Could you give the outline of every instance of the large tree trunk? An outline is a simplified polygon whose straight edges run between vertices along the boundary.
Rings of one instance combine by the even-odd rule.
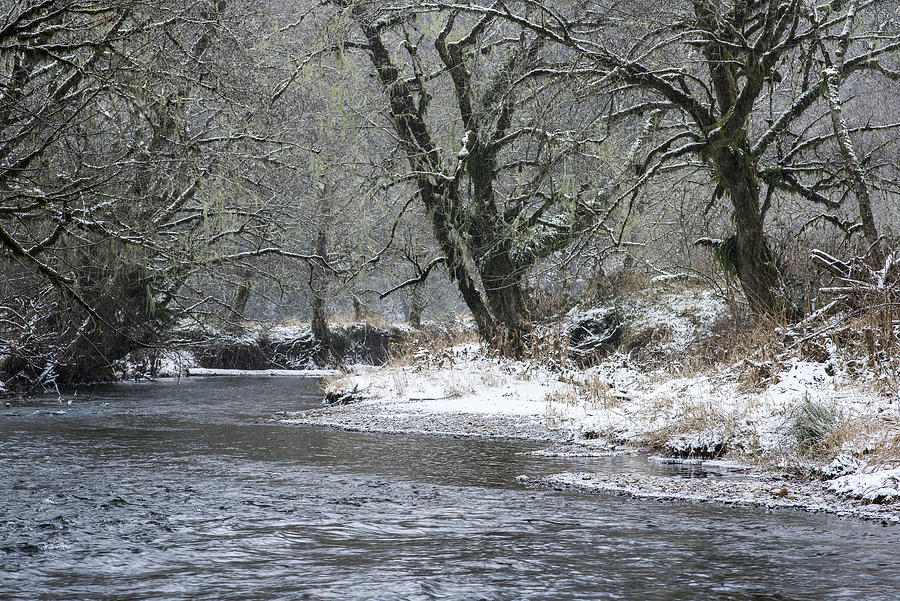
[[[743,148],[735,152],[730,146],[720,150],[715,158],[717,171],[730,197],[733,208],[733,217],[736,230],[736,255],[732,257],[736,274],[752,311],[759,314],[783,317],[791,321],[799,318],[799,310],[787,294],[787,290],[765,236],[764,219],[760,202],[760,183],[751,164],[746,163],[749,153],[745,153]]]
[[[504,248],[485,261],[480,270],[486,296],[495,320],[492,334],[492,343],[505,354],[519,357],[524,349],[524,339],[532,330],[522,290],[522,275],[510,259]]]
[[[419,183],[419,195],[428,211],[432,226],[432,231],[445,258],[449,276],[456,284],[459,292],[473,316],[482,338],[489,341],[493,336],[495,323],[484,297],[478,289],[466,258],[466,249],[457,241],[459,237],[455,223],[458,219],[455,215],[455,211],[447,209],[458,202],[455,192],[444,184],[437,189],[425,178],[420,178]]]
[[[473,250],[488,304],[494,319],[490,342],[505,354],[518,357],[523,352],[525,336],[532,330],[522,291],[522,272],[511,258],[511,244],[502,218],[497,208],[494,190],[494,173],[497,161],[496,149],[492,144],[479,141],[475,132],[470,132],[468,141],[472,148],[467,158],[466,169],[472,183],[474,211],[470,218]]]
[[[388,97],[394,128],[399,137],[411,168],[420,175],[416,179],[419,196],[430,219],[434,236],[445,258],[448,272],[473,316],[483,339],[499,348],[503,353],[520,354],[523,347],[522,335],[529,330],[526,309],[522,298],[520,277],[506,251],[497,252],[503,231],[498,226],[493,197],[476,191],[474,214],[469,214],[463,209],[460,197],[458,177],[440,178],[430,174],[443,173],[441,153],[433,141],[423,114],[417,107],[413,91],[393,62],[377,28],[370,23],[364,8],[356,5],[354,14],[367,40],[370,57]],[[485,290],[480,290],[476,283],[479,279]],[[473,162],[469,163],[468,171],[472,173]],[[488,169],[483,175],[493,177]]]

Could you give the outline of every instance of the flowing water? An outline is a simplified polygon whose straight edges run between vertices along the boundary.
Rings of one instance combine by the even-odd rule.
[[[900,530],[820,515],[646,501],[522,488],[514,477],[570,470],[686,469],[649,465],[639,458],[545,459],[520,455],[535,446],[522,443],[378,435],[282,425],[270,420],[275,413],[319,404],[315,381],[295,378],[203,378],[180,381],[116,385],[0,410],[0,600],[207,599],[211,600],[314,599],[575,599],[900,600]]]

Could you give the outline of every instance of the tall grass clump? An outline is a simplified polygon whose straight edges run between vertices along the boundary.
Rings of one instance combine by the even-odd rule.
[[[803,455],[821,455],[830,448],[834,433],[845,417],[838,407],[806,400],[794,412],[791,431],[797,443],[798,452]]]

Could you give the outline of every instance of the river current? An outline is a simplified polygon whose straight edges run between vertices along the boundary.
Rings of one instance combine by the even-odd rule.
[[[815,514],[632,500],[619,497],[526,489],[514,477],[575,470],[687,469],[648,466],[634,458],[545,459],[520,454],[536,447],[525,443],[382,435],[283,425],[271,419],[276,414],[319,404],[316,381],[298,378],[193,378],[189,380],[115,385],[50,396],[0,411],[0,600],[276,600],[427,599],[545,600],[580,599],[900,600],[900,529]]]

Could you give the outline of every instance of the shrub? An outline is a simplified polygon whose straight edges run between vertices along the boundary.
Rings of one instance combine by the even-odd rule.
[[[829,443],[832,434],[843,420],[843,415],[839,408],[807,400],[794,411],[792,433],[797,442],[798,450],[803,455],[820,455],[829,447]]]

